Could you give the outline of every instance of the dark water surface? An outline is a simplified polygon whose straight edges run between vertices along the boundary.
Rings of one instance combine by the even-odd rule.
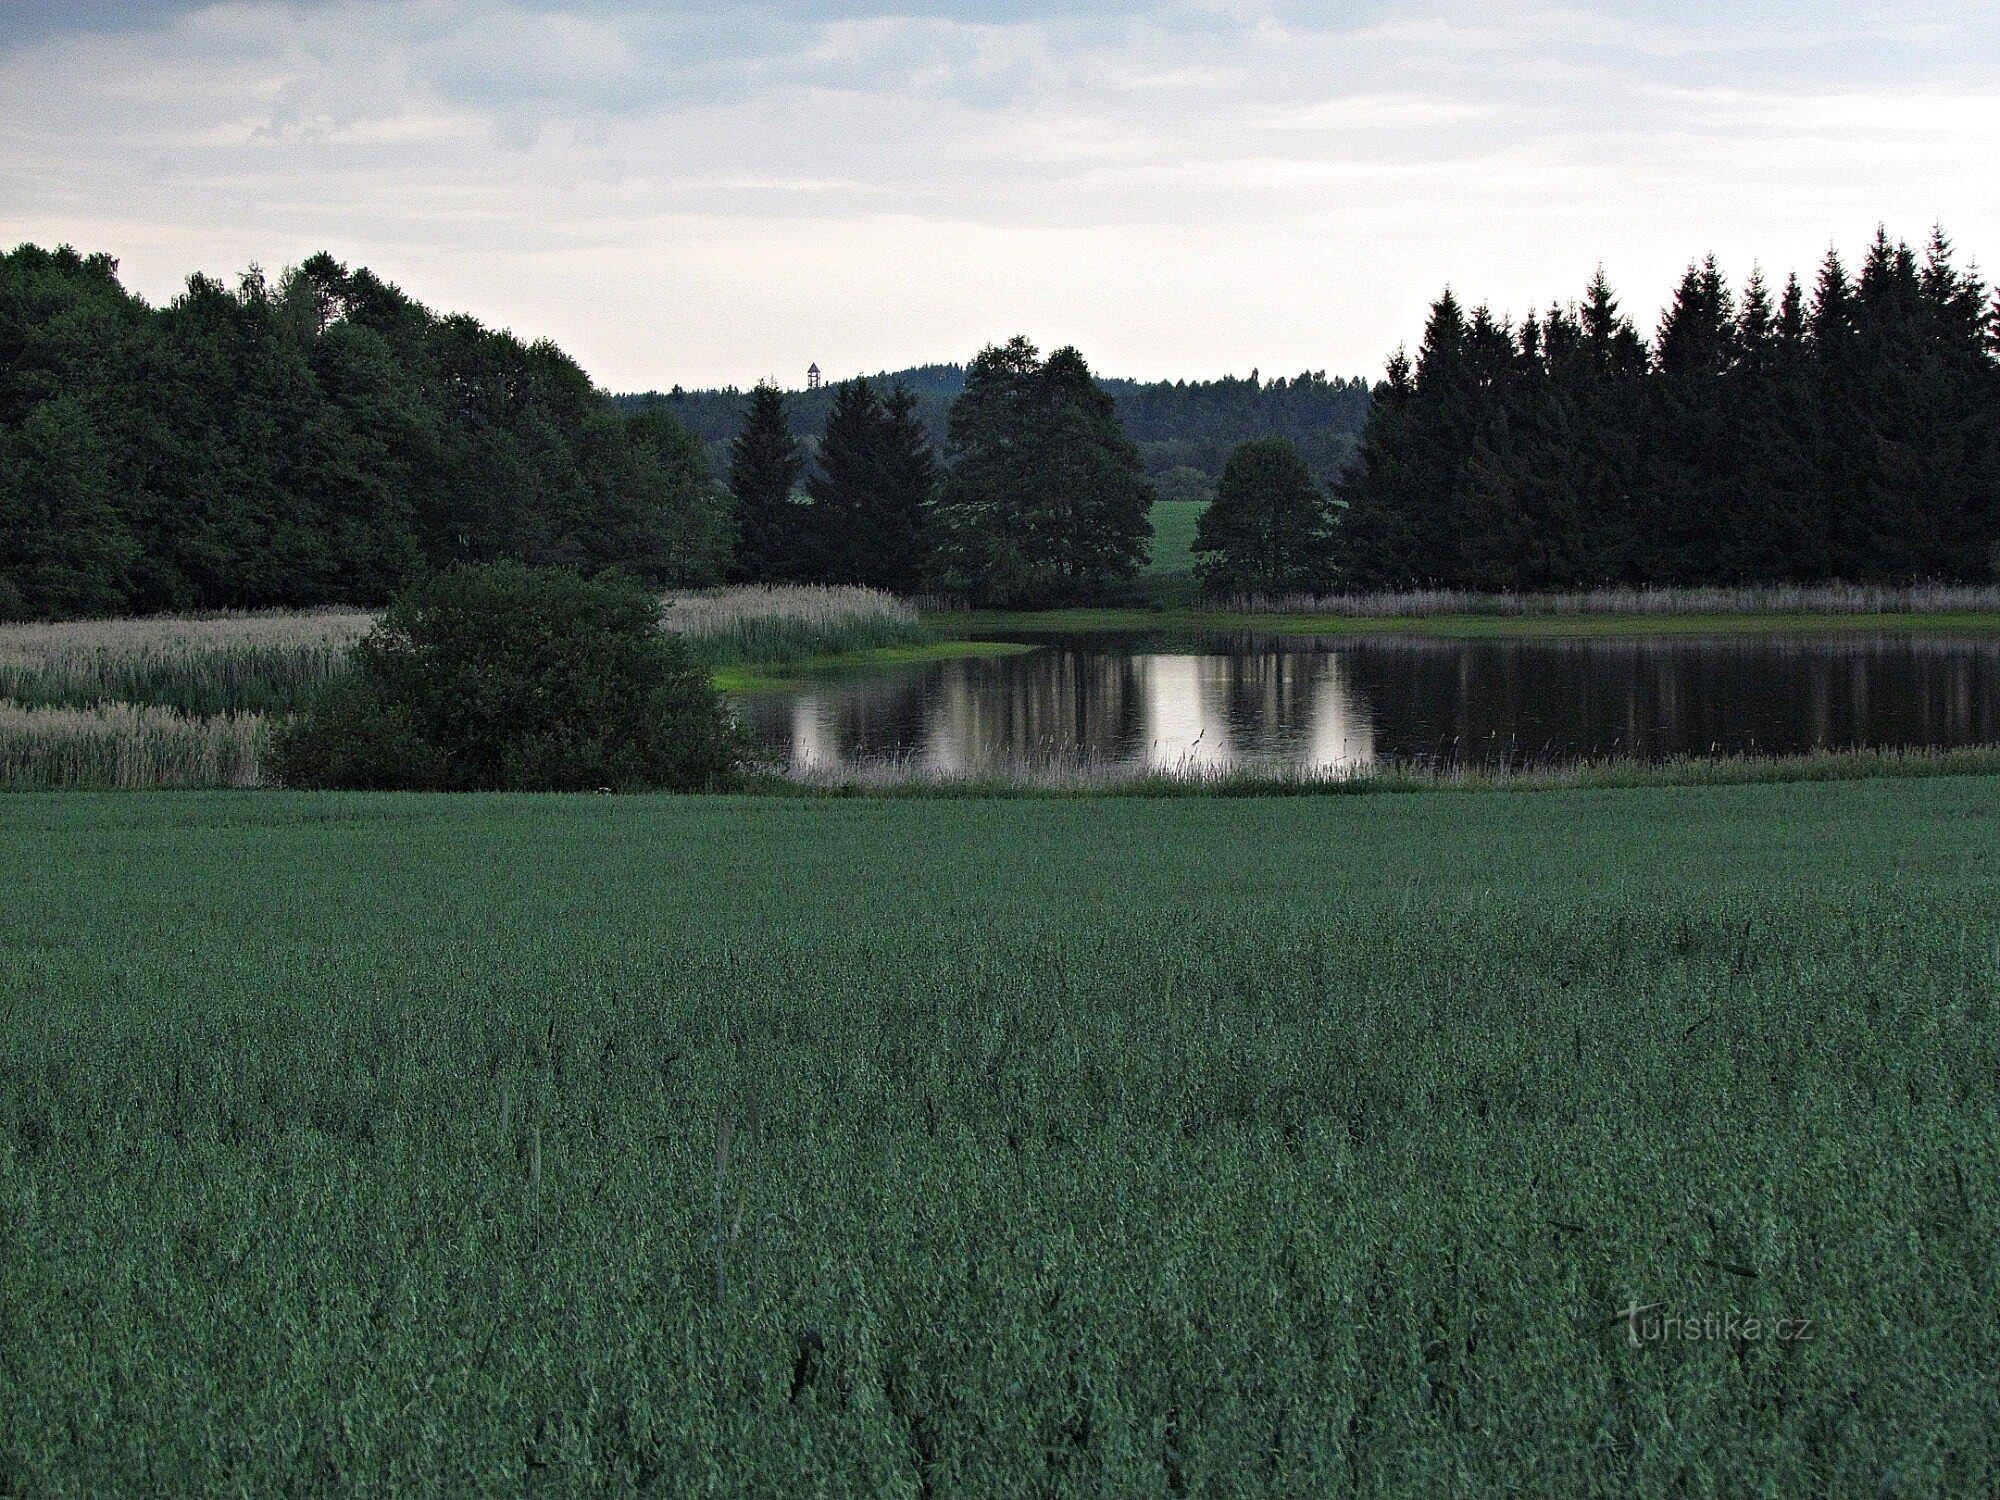
[[[1118,768],[1360,768],[1377,761],[1548,762],[1621,755],[1652,759],[1692,754],[1773,753],[1862,746],[1946,746],[2000,741],[2000,640],[1901,636],[1538,641],[1221,635],[1175,638],[1100,635],[1054,639],[1025,655],[957,660],[817,678],[797,692],[746,699],[739,707],[761,741],[796,768],[849,769],[889,761],[947,774],[1053,763],[1086,763]]]

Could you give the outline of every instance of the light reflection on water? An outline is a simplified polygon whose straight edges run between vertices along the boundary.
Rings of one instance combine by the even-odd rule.
[[[1381,760],[1523,763],[1600,757],[1783,752],[1857,745],[1941,746],[2000,741],[2000,640],[1858,637],[1563,641],[1212,637],[1172,639],[1096,636],[1059,640],[1022,655],[951,660],[815,679],[794,693],[744,699],[738,708],[764,746],[795,769],[841,770],[892,762],[943,776],[1039,765],[1089,765],[1115,769],[1360,769]]]

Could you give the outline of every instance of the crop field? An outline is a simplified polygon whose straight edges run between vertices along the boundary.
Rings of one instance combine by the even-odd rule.
[[[1271,799],[903,800],[21,794],[0,810],[0,1495],[404,1493],[538,1494],[1963,1496],[2000,1486],[2000,802],[1987,778]]]

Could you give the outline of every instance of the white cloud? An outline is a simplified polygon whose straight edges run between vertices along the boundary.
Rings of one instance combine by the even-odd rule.
[[[1747,0],[1723,18],[1470,0],[1335,27],[1319,8],[1221,0],[1085,11],[1057,4],[985,8],[978,23],[945,6],[903,5],[897,15],[749,4],[663,9],[625,0],[336,0],[314,5],[242,0],[102,33],[45,28],[0,52],[0,194],[13,236],[112,249],[148,296],[170,296],[185,272],[294,261],[320,247],[371,265],[427,300],[562,342],[612,387],[751,380],[806,364],[859,369],[964,355],[1019,329],[1047,343],[1075,340],[1100,368],[1150,375],[1287,368],[1370,369],[1420,328],[1423,305],[1444,281],[1515,312],[1575,294],[1601,259],[1637,308],[1662,302],[1686,258],[1713,248],[1733,267],[1810,265],[1830,237],[1858,242],[1881,220],[1914,237],[1941,217],[1968,252],[2000,253],[2000,206],[1972,190],[2000,150],[1994,23],[1936,6],[1902,31],[1865,0],[1823,6],[1809,35]]]

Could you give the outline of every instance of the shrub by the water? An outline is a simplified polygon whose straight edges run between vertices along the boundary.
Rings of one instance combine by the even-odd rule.
[[[738,731],[705,672],[681,641],[660,631],[657,600],[634,581],[509,564],[453,569],[417,583],[396,601],[355,650],[353,673],[329,686],[305,713],[274,736],[272,770],[285,784],[329,788],[439,790],[705,789],[728,783],[742,754]]]

